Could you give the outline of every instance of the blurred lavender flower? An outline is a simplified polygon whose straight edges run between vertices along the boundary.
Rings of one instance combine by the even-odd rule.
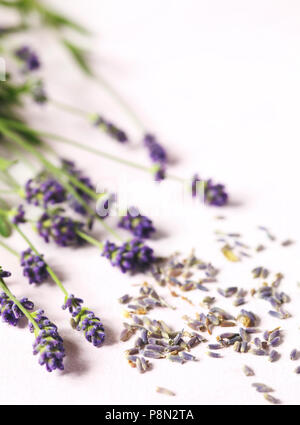
[[[23,268],[23,275],[29,279],[29,284],[35,283],[39,284],[44,282],[48,278],[49,274],[47,270],[47,265],[43,259],[43,256],[39,256],[33,253],[30,248],[21,253],[21,265]]]
[[[84,241],[77,233],[78,230],[82,230],[84,224],[69,217],[61,215],[61,210],[59,211],[55,211],[52,215],[48,212],[43,213],[39,219],[37,223],[37,229],[40,236],[48,243],[52,239],[58,245],[63,247],[70,246],[78,246],[83,245]]]
[[[123,130],[120,129],[112,123],[106,120],[103,116],[97,115],[93,118],[93,124],[98,127],[100,128],[110,136],[116,140],[121,143],[127,142],[128,138],[126,134]]]
[[[165,150],[157,141],[154,135],[150,134],[145,134],[143,139],[144,145],[148,150],[150,158],[154,163],[165,164],[166,164],[167,160],[167,154]]]
[[[26,46],[23,46],[18,49],[15,52],[16,57],[20,59],[23,63],[23,72],[29,72],[34,71],[40,68],[40,62],[38,57],[36,54],[30,47]]]
[[[155,232],[155,229],[153,225],[151,220],[145,216],[139,214],[137,209],[133,216],[132,213],[133,207],[130,207],[131,213],[128,211],[126,215],[121,218],[118,224],[118,227],[128,230],[135,236],[144,239],[150,237],[151,233]]]
[[[136,238],[126,242],[122,246],[118,246],[111,242],[107,241],[105,243],[102,255],[110,260],[112,265],[119,267],[122,272],[124,273],[128,271],[132,272],[143,271],[147,270],[152,264],[155,260],[153,253],[153,249],[144,244],[142,240]]]
[[[197,187],[201,189],[200,192],[200,196],[203,196],[203,200],[210,205],[217,206],[223,206],[227,203],[228,199],[228,195],[225,190],[225,186],[221,184],[214,184],[211,179],[205,180],[200,179],[197,174],[193,176],[191,188],[192,186],[192,197],[197,197]]]
[[[25,215],[25,211],[23,205],[19,205],[17,209],[12,218],[12,222],[16,225],[21,224],[26,222]]]
[[[63,169],[73,176],[88,188],[95,191],[95,187],[91,182],[90,178],[82,175],[81,171],[77,169],[74,162],[65,159],[61,159],[62,167]],[[67,197],[70,206],[73,210],[79,214],[84,215],[88,214],[84,206],[76,200],[72,194],[68,194]],[[87,203],[92,202],[92,197],[84,191],[70,182],[69,183],[81,198]]]
[[[166,178],[166,174],[165,165],[161,164],[155,164],[155,166],[153,168],[154,180],[158,182],[160,182]]]
[[[33,345],[33,354],[35,355],[39,354],[39,365],[45,365],[47,371],[51,372],[56,369],[64,370],[63,359],[65,356],[65,352],[62,339],[58,333],[57,326],[50,321],[44,314],[44,310],[38,310],[31,314],[33,318],[36,322],[40,330],[36,336],[36,332],[37,333],[32,323],[29,322],[29,328],[31,332],[35,332],[36,338]]]
[[[25,193],[26,201],[30,204],[32,204],[46,208],[51,205],[64,202],[66,199],[66,194],[65,190],[62,185],[53,178],[43,174],[42,174],[33,179],[29,179],[26,183],[25,186]]]

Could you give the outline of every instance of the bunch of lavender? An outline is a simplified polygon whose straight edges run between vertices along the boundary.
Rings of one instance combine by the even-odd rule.
[[[65,310],[67,308],[72,316],[71,323],[72,327],[79,331],[83,331],[85,337],[87,341],[91,343],[96,347],[100,347],[103,343],[105,339],[105,331],[103,325],[98,317],[96,317],[94,313],[86,308],[81,307],[83,300],[75,297],[72,294],[65,297],[65,304],[61,307]]]
[[[153,249],[143,243],[143,241],[137,238],[135,238],[119,246],[109,241],[105,243],[102,254],[105,258],[109,259],[112,265],[118,267],[123,273],[130,272],[135,273],[133,272],[145,271],[151,267],[155,260]]]

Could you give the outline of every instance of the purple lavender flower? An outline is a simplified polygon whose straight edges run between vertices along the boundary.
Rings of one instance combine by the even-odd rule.
[[[221,184],[214,184],[211,179],[205,180],[200,179],[196,173],[192,180],[192,197],[197,197],[197,188],[200,188],[200,197],[206,202],[210,205],[217,206],[223,206],[227,203],[228,199],[228,195],[225,190],[225,186]]]
[[[161,164],[157,164],[153,167],[154,179],[155,181],[160,182],[165,179],[166,175],[165,165]]]
[[[74,296],[75,295],[71,294],[65,298],[65,302],[63,306],[62,305],[62,309],[68,309],[70,313],[73,317],[77,316],[81,310],[81,305],[83,302],[83,300],[79,298],[74,297]]]
[[[23,205],[19,205],[17,210],[13,216],[12,218],[12,222],[17,225],[20,224],[24,223],[26,222],[25,215],[25,211]]]
[[[95,187],[91,182],[90,178],[82,175],[81,171],[77,169],[74,162],[64,159],[61,160],[63,169],[73,176],[88,188],[95,191]],[[68,194],[67,197],[70,206],[73,210],[79,214],[83,215],[87,214],[86,208],[82,204],[76,200],[72,194]],[[76,186],[71,182],[69,183],[81,198],[87,203],[91,202],[93,198],[88,194],[84,191]]]
[[[54,214],[44,212],[37,222],[37,227],[39,235],[48,243],[51,239],[58,245],[63,247],[72,246],[77,246],[82,245],[84,241],[77,233],[78,230],[82,230],[84,224],[80,222],[76,221],[71,218],[66,216],[62,216],[57,210]]]
[[[105,339],[105,333],[104,328],[99,318],[94,315],[94,313],[85,308],[80,307],[84,300],[75,297],[71,294],[65,298],[65,302],[62,308],[64,309],[68,309],[72,317],[71,323],[74,328],[79,331],[83,331],[84,334],[87,341],[93,344],[94,346],[99,347],[102,345]]]
[[[26,201],[30,204],[32,204],[46,208],[51,205],[64,202],[66,199],[66,194],[65,190],[61,184],[51,177],[43,175],[39,175],[37,178],[31,179],[27,181],[25,187],[25,191]]]
[[[167,154],[165,150],[157,141],[154,135],[150,134],[145,134],[143,141],[146,148],[148,149],[150,158],[153,162],[161,164],[166,164],[167,160]]]
[[[126,216],[123,216],[120,220],[118,224],[118,227],[128,230],[135,236],[143,239],[148,238],[150,237],[151,233],[155,232],[155,229],[153,225],[151,220],[145,216],[141,215],[132,216],[129,211],[128,211]]]
[[[44,282],[48,278],[49,274],[47,269],[47,265],[43,259],[43,256],[39,256],[33,253],[33,251],[29,248],[21,253],[21,265],[23,268],[23,275],[29,279],[29,284],[35,283],[39,284]]]
[[[17,325],[19,321],[24,315],[23,313],[15,303],[14,303],[4,292],[0,294],[0,316],[2,317],[2,321],[7,323],[12,326],[16,326]],[[32,311],[34,307],[34,304],[26,298],[23,297],[20,301],[20,302],[27,310]]]
[[[33,318],[36,322],[40,330],[38,334],[32,323],[29,323],[29,327],[30,331],[35,333],[36,338],[33,345],[33,354],[35,355],[39,354],[39,365],[45,365],[47,371],[51,372],[56,369],[64,370],[63,359],[65,356],[65,352],[62,339],[58,333],[56,325],[51,322],[44,314],[44,310],[38,310],[31,314]]]
[[[23,72],[27,72],[34,71],[40,68],[40,62],[38,57],[34,51],[29,47],[27,46],[23,46],[15,51],[15,55],[23,62]]]
[[[6,278],[11,276],[11,273],[7,271],[4,271],[0,265],[0,279]]]
[[[128,141],[128,138],[125,132],[112,123],[106,120],[103,116],[97,115],[93,120],[94,125],[100,128],[110,136],[114,139],[121,143],[124,143]]]
[[[142,240],[136,238],[124,243],[124,244],[119,247],[113,243],[106,241],[103,251],[102,255],[110,260],[112,265],[119,267],[122,272],[124,273],[128,271],[133,272],[144,271],[150,267],[155,260],[153,253],[153,249],[144,244]]]

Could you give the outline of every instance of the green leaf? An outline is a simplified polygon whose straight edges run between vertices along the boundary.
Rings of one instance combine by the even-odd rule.
[[[86,35],[89,34],[88,30],[86,29],[82,26],[63,15],[56,12],[47,8],[41,7],[43,8],[39,8],[39,12],[40,12],[42,18],[47,25],[52,26],[59,29],[63,27],[67,27],[81,33]]]
[[[74,60],[84,73],[88,75],[89,76],[93,76],[93,73],[91,68],[88,62],[87,57],[88,52],[82,48],[76,45],[65,39],[61,39],[63,44],[69,52]]]
[[[7,160],[6,158],[0,157],[0,171],[2,172],[7,170],[18,161],[14,160]]]
[[[0,216],[0,235],[6,238],[10,236],[12,232],[12,228],[11,224],[6,217],[7,216],[1,215]]]

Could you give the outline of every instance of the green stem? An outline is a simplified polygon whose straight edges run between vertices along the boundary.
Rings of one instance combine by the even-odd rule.
[[[98,241],[94,238],[81,231],[77,230],[77,234],[83,239],[87,241],[89,243],[97,247],[101,250],[103,249],[103,243],[99,241]]]
[[[58,277],[49,265],[46,262],[46,268],[53,280],[61,290],[64,294],[66,296],[68,296],[68,293],[64,286]],[[18,226],[13,223],[11,224],[14,228],[20,235],[23,238],[27,244],[37,256],[41,257],[41,255],[35,247],[24,233]]]
[[[4,125],[1,118],[0,120],[0,128],[3,133],[15,143],[22,147],[24,149],[36,156],[40,161],[51,173],[55,175],[64,188],[69,191],[72,195],[86,210],[89,214],[93,216],[101,223],[103,227],[115,237],[120,240],[123,240],[120,236],[97,215],[95,213],[85,200],[79,195],[72,185],[65,181],[63,177],[66,174],[62,170],[56,167],[51,163],[38,151],[32,146],[26,142],[21,139],[16,133],[8,129],[5,124]],[[74,179],[69,178],[73,182]],[[69,173],[67,177],[70,177]],[[77,179],[74,180],[77,181]]]
[[[103,76],[98,73],[98,74],[95,78],[96,82],[100,84],[115,100],[120,106],[123,110],[134,122],[139,129],[143,132],[146,132],[145,127],[140,119],[134,111],[133,109],[125,100],[112,86]]]
[[[11,301],[13,301],[23,313],[27,319],[31,322],[34,327],[36,332],[38,333],[41,331],[40,330],[36,322],[29,312],[10,291],[9,289],[2,278],[0,278],[0,286],[2,289],[4,291]]]
[[[20,257],[19,253],[12,248],[10,247],[5,243],[1,240],[0,241],[0,245],[12,254],[17,257],[20,258]]]
[[[152,173],[152,167],[147,167],[132,161],[126,160],[117,156],[113,155],[86,145],[68,138],[39,130],[32,129],[28,127],[21,123],[5,119],[1,119],[8,123],[12,127],[19,129],[23,129],[29,131],[33,134],[48,138],[57,141],[76,147],[80,149],[107,159],[133,168],[138,169],[147,173]],[[185,179],[175,175],[167,173],[166,177],[177,182],[184,183]],[[49,148],[48,144],[45,145]]]
[[[63,102],[52,99],[48,99],[48,100],[50,103],[58,108],[63,110],[80,116],[85,118],[89,118],[90,114],[87,112],[79,108],[63,103]]]

